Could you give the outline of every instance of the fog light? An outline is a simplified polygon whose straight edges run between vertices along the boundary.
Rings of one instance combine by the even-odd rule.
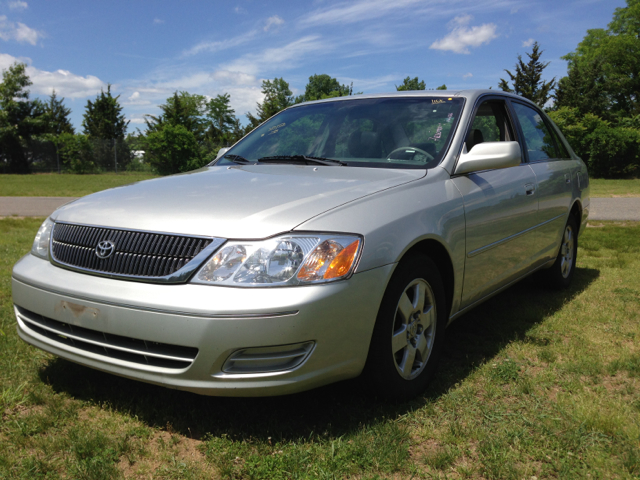
[[[297,367],[302,364],[309,355],[313,349],[315,342],[310,341],[302,343],[269,347],[247,348],[233,352],[223,365],[223,372],[236,374],[239,373],[251,374],[256,373],[266,373],[292,369]]]

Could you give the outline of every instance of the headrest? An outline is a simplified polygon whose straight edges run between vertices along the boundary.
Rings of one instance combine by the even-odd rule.
[[[358,130],[352,133],[349,138],[348,145],[349,152],[352,157],[359,158],[378,158],[380,153],[380,141],[377,132],[361,131]]]
[[[484,142],[482,131],[478,129],[471,129],[466,139],[467,151],[469,151],[476,145]]]

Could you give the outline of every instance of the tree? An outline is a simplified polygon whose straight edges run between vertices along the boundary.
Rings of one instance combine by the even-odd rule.
[[[539,48],[539,44],[535,42],[531,53],[526,53],[529,58],[529,63],[524,63],[521,55],[518,55],[518,61],[515,66],[515,75],[510,71],[505,69],[514,87],[510,87],[507,80],[501,78],[499,86],[503,91],[517,94],[532,101],[541,107],[544,107],[551,97],[551,93],[555,87],[555,77],[550,81],[542,81],[542,73],[549,63],[543,63],[539,60],[543,52]]]
[[[575,85],[577,76],[588,74],[597,68],[598,81],[590,85],[583,85],[584,89],[565,89],[562,105],[581,109],[582,96],[598,97],[599,101],[606,103],[604,117],[616,121],[621,118],[640,114],[640,51],[640,0],[627,0],[627,6],[616,9],[612,20],[606,29],[595,29],[589,30],[574,52],[568,54],[562,58],[568,61],[568,75]]]
[[[407,76],[403,81],[403,82],[400,86],[396,85],[396,91],[407,91],[424,90],[426,89],[426,85],[424,81],[420,81],[418,77],[411,78]],[[436,90],[446,90],[447,88],[446,84],[436,87]]]
[[[634,177],[640,173],[640,131],[634,121],[630,119],[630,125],[613,125],[609,122],[591,113],[582,114],[576,108],[562,107],[549,113],[552,119],[561,130],[577,154],[584,160],[588,167],[590,176],[596,178],[600,177],[609,178]]]
[[[109,83],[106,94],[103,89],[93,102],[90,99],[87,103],[82,123],[85,135],[91,138],[98,139],[115,139],[122,140],[125,138],[127,127],[129,123],[122,112],[122,108],[118,101],[119,96],[113,97],[110,90],[111,86]]]
[[[426,85],[424,81],[419,81],[418,77],[411,79],[409,76],[404,79],[402,84],[400,86],[396,85],[396,91],[400,91],[426,90]]]
[[[262,92],[265,96],[263,103],[257,103],[257,117],[248,112],[246,115],[250,123],[249,127],[254,128],[268,119],[277,113],[294,104],[294,99],[288,83],[281,78],[276,78],[272,81],[268,80],[263,80],[262,85]]]
[[[47,133],[57,135],[64,133],[75,133],[73,125],[72,125],[69,117],[71,110],[64,106],[64,98],[58,99],[55,90],[53,90],[48,102],[44,104],[44,109],[46,117],[47,126],[46,127]]]
[[[554,109],[565,107],[576,109],[580,115],[594,114],[606,120],[611,120],[609,95],[606,89],[606,80],[603,65],[603,59],[596,58],[592,60],[577,63],[568,71],[568,75],[560,79],[554,96],[555,100]]]
[[[202,166],[200,151],[200,147],[193,133],[184,126],[179,124],[166,124],[160,129],[148,134],[146,143],[145,158],[153,168],[155,168],[159,174],[164,175],[188,171]]]
[[[88,137],[80,134],[76,135],[70,133],[64,132],[56,137],[56,144],[63,163],[67,165],[72,172],[80,174],[91,173],[95,171],[96,167],[94,160],[93,146]]]
[[[328,98],[332,98],[351,95],[353,94],[353,84],[349,85],[341,85],[336,78],[333,78],[326,74],[316,74],[309,77],[309,80],[305,88],[305,92],[304,96],[296,98],[296,103],[303,101],[313,101]]]
[[[30,169],[28,160],[24,149],[31,138],[44,132],[45,123],[43,118],[44,106],[38,99],[30,100],[28,87],[32,84],[26,72],[26,65],[21,63],[15,63],[2,72],[2,81],[0,85],[0,161],[7,162],[9,173],[29,173]]]
[[[226,93],[217,95],[215,98],[210,99],[206,106],[206,114],[210,124],[207,136],[212,142],[217,144],[234,143],[239,139],[238,134],[241,134],[242,130],[235,115],[235,110],[230,107],[230,95]]]
[[[166,103],[159,106],[162,112],[160,116],[147,115],[145,119],[148,131],[152,132],[161,130],[167,125],[175,126],[180,125],[184,127],[192,133],[197,142],[201,142],[204,138],[205,132],[207,128],[207,120],[205,117],[207,107],[206,102],[206,97],[198,94],[191,94],[185,91],[180,92],[176,91],[171,97],[167,98]]]

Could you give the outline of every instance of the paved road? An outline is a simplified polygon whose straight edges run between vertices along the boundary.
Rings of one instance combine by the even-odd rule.
[[[57,208],[77,198],[78,197],[0,197],[0,217],[16,215],[17,216],[41,216],[45,217],[51,214]]]
[[[623,221],[625,220],[640,221],[640,198],[592,198],[591,203],[589,216],[590,220],[614,220]]]
[[[16,215],[19,216],[47,216],[60,206],[65,204],[75,199],[77,197],[0,197],[0,217]],[[640,198],[591,198],[590,220],[617,220],[621,221],[625,220],[640,221]]]

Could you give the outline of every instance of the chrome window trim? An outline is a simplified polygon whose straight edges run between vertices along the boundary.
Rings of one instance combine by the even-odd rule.
[[[101,225],[93,225],[60,221],[60,222],[53,220],[54,224],[49,241],[49,260],[53,265],[70,270],[95,276],[108,278],[141,282],[146,283],[169,284],[175,284],[186,283],[199,267],[219,248],[228,240],[222,238],[154,231],[105,226]],[[83,227],[96,228],[111,230],[128,231],[148,234],[165,235],[211,240],[211,243],[206,247],[197,255],[180,269],[172,274],[160,277],[137,276],[104,272],[71,265],[61,262],[54,258],[53,253],[53,232],[57,224],[75,225]]]

